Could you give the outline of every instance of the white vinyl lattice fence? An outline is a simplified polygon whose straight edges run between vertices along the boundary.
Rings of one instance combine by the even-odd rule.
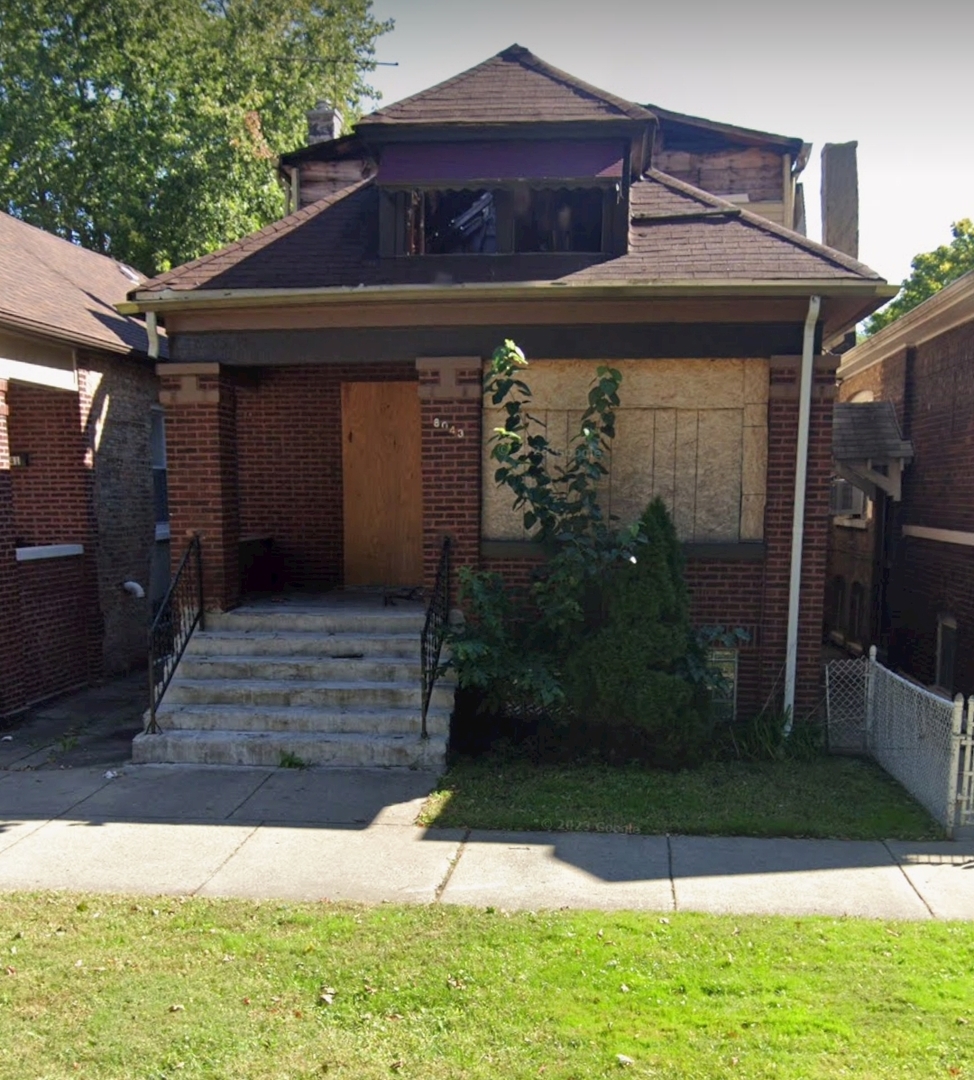
[[[833,751],[866,751],[916,798],[951,834],[956,827],[974,825],[974,697],[966,703],[959,695],[953,702],[891,672],[876,661],[874,648],[869,657],[829,662],[826,667],[828,742]]]

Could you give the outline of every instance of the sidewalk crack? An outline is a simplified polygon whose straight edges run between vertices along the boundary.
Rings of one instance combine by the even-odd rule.
[[[230,811],[226,816],[224,820],[228,820],[250,800],[269,780],[274,773],[274,770],[269,770],[263,780],[251,791],[234,807]]]
[[[909,886],[929,913],[931,918],[936,921],[937,917],[930,905],[906,872],[902,864],[889,847],[887,841],[883,840],[882,843],[894,864],[900,871]]]
[[[433,902],[435,904],[439,903],[442,895],[446,888],[460,860],[465,849],[466,844],[471,834],[471,829],[467,828],[462,836],[456,851],[450,861],[446,873],[444,877],[435,890]]]
[[[265,824],[261,822],[250,829],[247,833],[221,863],[215,868],[211,874],[207,877],[194,889],[190,891],[187,895],[192,896],[197,896],[202,889],[212,881],[229,862],[255,834]]]

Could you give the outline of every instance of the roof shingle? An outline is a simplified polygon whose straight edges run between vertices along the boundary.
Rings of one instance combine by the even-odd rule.
[[[113,305],[124,300],[134,284],[145,280],[142,275],[110,258],[88,250],[0,212],[0,323],[79,344],[105,348],[117,352],[148,352],[146,329],[141,320],[119,315]]]
[[[669,177],[653,173],[631,187],[630,249],[626,255],[536,254],[378,258],[378,191],[373,179],[356,183],[230,246],[146,283],[139,291],[277,288],[281,289],[500,282],[556,282],[584,285],[733,280],[763,282],[882,279],[866,266]]]
[[[490,59],[437,85],[366,116],[358,126],[418,124],[430,125],[515,124],[546,121],[654,120],[653,114],[643,107],[592,86],[542,61],[527,49],[515,44]]]

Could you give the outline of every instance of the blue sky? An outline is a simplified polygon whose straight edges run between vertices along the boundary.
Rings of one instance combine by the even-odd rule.
[[[804,139],[815,145],[804,177],[810,236],[820,239],[818,156],[823,143],[858,139],[860,179],[860,258],[896,284],[907,275],[912,256],[948,241],[951,221],[974,216],[974,67],[969,50],[974,37],[974,3],[969,0],[844,0],[821,0],[816,4],[757,0],[681,0],[664,4],[643,0],[373,0],[377,17],[395,19],[396,28],[379,42],[377,60],[398,61],[398,68],[378,68],[370,79],[388,104],[474,65],[515,42],[586,81],[633,100]]]

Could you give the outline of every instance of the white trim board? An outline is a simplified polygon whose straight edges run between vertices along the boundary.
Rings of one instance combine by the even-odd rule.
[[[974,547],[974,532],[970,532],[911,525],[904,525],[902,529],[903,535],[938,542]]]
[[[16,561],[20,562],[76,556],[83,554],[85,547],[81,544],[55,544],[15,548]]]

